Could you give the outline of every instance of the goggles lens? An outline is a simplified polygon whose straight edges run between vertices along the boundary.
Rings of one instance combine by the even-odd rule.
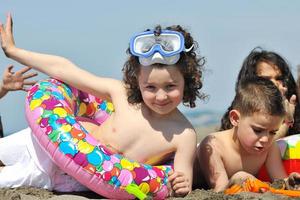
[[[130,45],[130,50],[133,55],[141,57],[148,57],[152,56],[155,52],[159,52],[162,56],[169,57],[178,54],[184,50],[184,38],[182,34],[176,31],[163,30],[160,34],[159,36],[155,35],[153,31],[147,31],[134,36],[131,40]]]

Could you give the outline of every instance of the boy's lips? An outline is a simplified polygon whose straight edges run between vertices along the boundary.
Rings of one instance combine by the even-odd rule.
[[[255,149],[259,151],[263,151],[265,148],[262,146],[255,146]]]

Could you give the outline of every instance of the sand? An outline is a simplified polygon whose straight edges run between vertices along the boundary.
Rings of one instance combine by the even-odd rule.
[[[0,189],[0,200],[88,200],[105,199],[92,192],[70,193],[56,193],[42,189],[30,188],[20,187],[22,188],[8,189]],[[257,200],[275,200],[300,199],[300,198],[290,198],[286,196],[277,195],[269,193],[269,192],[261,194],[262,193],[246,193],[244,192],[239,194],[233,195],[225,195],[222,193],[217,193],[210,190],[202,190],[198,189],[193,191],[186,197],[184,199],[212,200],[219,200],[223,199],[234,200],[246,199]],[[180,199],[178,198],[168,198],[171,199]]]
[[[41,189],[25,187],[9,189],[0,189],[0,200],[89,200],[106,199],[93,192],[67,193],[57,193]],[[199,200],[239,200],[243,199],[260,200],[279,200],[296,199],[300,199],[300,198],[291,198],[284,196],[272,194],[268,192],[264,193],[247,193],[245,192],[234,195],[225,195],[221,192],[217,193],[210,190],[202,190],[198,189],[193,191],[183,199]],[[208,133],[216,131],[216,127],[211,127],[206,129],[197,129],[197,133],[201,133],[198,141],[200,141]],[[276,184],[277,183],[273,183],[272,186],[278,188],[282,187]],[[182,199],[184,198],[168,198],[172,200],[177,199]]]

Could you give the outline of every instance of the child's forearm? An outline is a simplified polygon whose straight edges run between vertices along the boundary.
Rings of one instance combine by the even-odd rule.
[[[14,47],[16,48],[12,48],[9,52],[6,52],[6,55],[10,58],[24,65],[29,66],[52,77],[56,78],[61,80],[64,79],[65,75],[69,74],[75,66],[75,65],[68,60],[62,57],[51,55],[44,54],[33,52],[18,48]]]

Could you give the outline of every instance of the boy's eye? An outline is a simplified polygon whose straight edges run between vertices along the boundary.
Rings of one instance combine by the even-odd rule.
[[[272,131],[271,130],[270,135],[276,135],[276,131]]]
[[[257,134],[259,134],[263,132],[263,130],[259,129],[253,128],[253,131]]]

